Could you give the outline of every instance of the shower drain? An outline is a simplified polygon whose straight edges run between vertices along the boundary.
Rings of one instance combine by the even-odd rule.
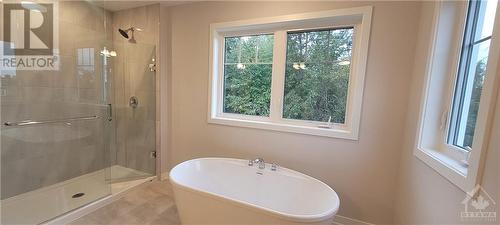
[[[77,193],[73,195],[72,198],[77,198],[81,197],[85,195],[85,193]]]

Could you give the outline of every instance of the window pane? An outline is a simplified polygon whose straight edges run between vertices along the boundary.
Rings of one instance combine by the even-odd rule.
[[[488,37],[492,35],[493,27],[498,1],[499,0],[485,0],[478,2],[480,4],[479,8],[479,12],[477,20],[477,26],[476,30],[475,41]]]
[[[258,35],[256,36],[226,37],[225,42],[224,71],[224,82],[223,111],[226,113],[231,113],[261,116],[269,116],[271,87],[273,48],[273,35]]]
[[[474,46],[472,50],[471,62],[467,76],[464,82],[464,87],[462,90],[463,97],[460,104],[456,110],[459,110],[455,142],[453,144],[462,148],[471,147],[472,145],[479,106],[486,70],[487,59],[490,42],[489,40]]]
[[[331,122],[338,123],[345,123],[351,56],[353,32],[353,28],[343,28],[339,29],[335,29],[293,32],[289,32],[287,36],[287,51],[283,113],[284,118],[292,119],[318,121],[328,121],[331,116]]]

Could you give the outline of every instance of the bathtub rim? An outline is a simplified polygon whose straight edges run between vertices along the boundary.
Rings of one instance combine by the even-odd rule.
[[[205,157],[201,158],[197,158],[184,161],[178,164],[171,169],[169,173],[169,181],[173,186],[195,194],[199,194],[208,197],[217,201],[221,201],[229,203],[236,206],[250,209],[254,211],[263,212],[268,215],[273,216],[290,221],[299,222],[304,222],[308,223],[328,220],[333,218],[338,212],[340,205],[340,199],[338,195],[330,186],[315,178],[294,170],[283,167],[280,167],[280,169],[311,179],[326,187],[332,191],[337,201],[335,207],[332,209],[318,214],[308,215],[303,215],[291,214],[264,207],[240,200],[224,196],[219,194],[197,189],[181,184],[174,179],[173,180],[172,174],[177,166],[202,160],[225,160],[246,162],[245,160],[236,158],[212,157]]]

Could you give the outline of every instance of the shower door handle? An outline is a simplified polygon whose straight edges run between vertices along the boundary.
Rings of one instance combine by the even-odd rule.
[[[113,116],[112,111],[112,104],[108,104],[108,121],[112,121],[112,114]]]
[[[36,125],[46,124],[59,123],[70,123],[74,121],[82,121],[99,119],[100,117],[95,115],[94,116],[82,117],[77,117],[61,119],[51,120],[36,121],[30,120],[21,121],[15,122],[11,122],[7,121],[2,124],[2,126],[15,127],[25,126]]]

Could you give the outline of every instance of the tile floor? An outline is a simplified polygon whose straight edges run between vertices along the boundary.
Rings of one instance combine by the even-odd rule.
[[[70,225],[155,225],[181,225],[174,202],[173,195],[170,185],[167,181],[153,181],[142,185],[130,191],[118,200],[70,223]]]

